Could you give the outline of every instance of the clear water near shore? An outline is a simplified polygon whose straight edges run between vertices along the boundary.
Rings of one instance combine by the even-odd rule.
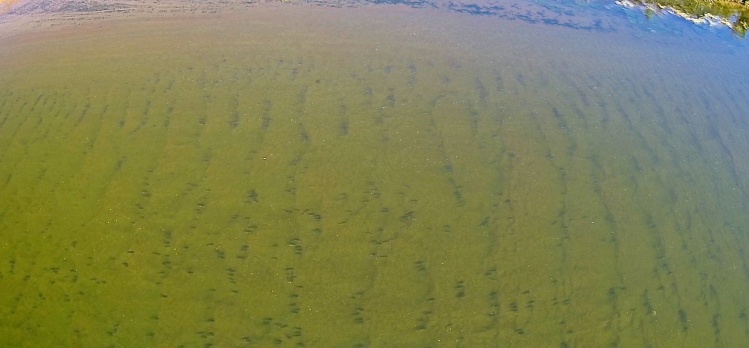
[[[744,47],[720,42],[695,44],[692,36],[643,36],[641,32],[583,30],[462,14],[392,8],[342,9],[283,7],[185,19],[99,22],[56,31],[27,40],[7,40],[0,65],[0,249],[0,344],[6,346],[156,346],[463,347],[740,346],[749,340],[749,215],[749,100]]]

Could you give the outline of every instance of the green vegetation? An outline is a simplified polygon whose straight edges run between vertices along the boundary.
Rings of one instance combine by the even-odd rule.
[[[632,0],[633,3],[646,7],[645,13],[649,17],[670,9],[675,11],[676,14],[688,17],[693,20],[704,20],[711,16],[715,17],[728,26],[739,36],[744,37],[749,27],[749,5],[744,1],[720,0],[711,1],[697,0]]]

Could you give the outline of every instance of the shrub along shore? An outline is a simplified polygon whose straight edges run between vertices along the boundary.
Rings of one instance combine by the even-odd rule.
[[[730,26],[737,35],[744,37],[749,27],[749,0],[714,0],[710,1],[700,0],[630,0],[634,3],[642,5],[647,8],[646,13],[648,16],[656,14],[660,11],[670,8],[695,18],[704,18],[710,15],[719,17],[726,25]]]

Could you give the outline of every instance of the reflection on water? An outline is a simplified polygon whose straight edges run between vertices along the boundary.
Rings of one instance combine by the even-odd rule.
[[[740,346],[749,339],[748,187],[749,183],[748,99],[741,47],[648,36],[635,40],[629,31],[589,31],[456,13],[396,8],[316,9],[284,6],[216,16],[86,24],[36,36],[6,38],[0,66],[0,272],[4,295],[0,300],[0,339],[5,346],[315,346],[328,347],[499,346]]]

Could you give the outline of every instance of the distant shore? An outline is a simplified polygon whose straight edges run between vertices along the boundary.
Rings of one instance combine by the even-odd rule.
[[[147,2],[136,0],[0,0],[0,38],[11,36],[18,32],[81,24],[106,19],[143,18],[165,18],[189,15],[230,13],[240,10],[262,7],[281,7],[291,5],[317,7],[357,7],[400,6],[414,8],[432,9],[483,16],[495,16],[499,18],[591,30],[608,30],[600,27],[600,22],[582,22],[576,11],[561,11],[557,8],[549,8],[543,4],[518,0],[507,0],[499,2],[483,2],[479,0],[274,0],[240,0],[190,1],[170,0]],[[719,17],[737,33],[743,37],[749,27],[749,0],[719,0],[715,1],[689,0],[683,3],[677,0],[629,0],[633,3],[645,6],[645,15],[649,16],[655,13],[672,8],[696,18],[701,18],[707,14]]]
[[[229,12],[242,8],[261,6],[273,6],[274,1],[238,2],[216,2],[178,1],[170,0],[146,3],[141,1],[129,0],[106,1],[68,0],[0,0],[0,38],[14,35],[21,32],[82,24],[105,19],[146,18],[151,17],[166,18],[192,14]]]

